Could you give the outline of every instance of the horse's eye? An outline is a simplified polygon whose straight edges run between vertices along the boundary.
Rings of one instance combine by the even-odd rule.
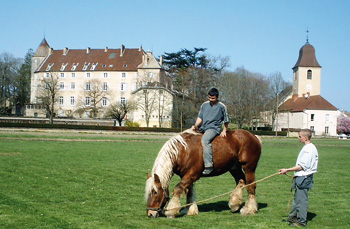
[[[154,191],[154,195],[157,195],[158,194],[157,191]]]

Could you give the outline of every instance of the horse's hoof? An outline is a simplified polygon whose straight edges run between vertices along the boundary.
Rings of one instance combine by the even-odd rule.
[[[167,216],[167,218],[172,219],[176,218],[174,217],[176,216]]]

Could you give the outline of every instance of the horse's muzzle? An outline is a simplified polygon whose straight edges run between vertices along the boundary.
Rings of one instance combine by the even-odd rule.
[[[149,218],[158,218],[159,216],[159,211],[151,210],[147,210],[147,214]]]

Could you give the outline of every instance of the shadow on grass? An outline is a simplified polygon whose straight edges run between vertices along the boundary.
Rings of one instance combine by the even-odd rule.
[[[207,212],[214,211],[216,212],[229,211],[231,210],[228,205],[228,201],[220,201],[218,202],[206,204],[202,204],[198,206],[200,212]],[[258,209],[260,210],[267,207],[267,204],[265,203],[258,203]],[[240,208],[239,210],[234,213],[239,213]],[[244,206],[245,202],[243,205]]]

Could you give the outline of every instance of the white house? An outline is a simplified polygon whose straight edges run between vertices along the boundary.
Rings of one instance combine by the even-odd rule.
[[[61,50],[56,50],[52,49],[44,38],[35,53],[32,59],[31,94],[30,103],[26,107],[26,117],[45,117],[46,113],[40,102],[40,90],[43,80],[54,74],[58,79],[58,92],[56,100],[55,109],[56,116],[60,117],[79,118],[87,118],[91,117],[91,113],[86,109],[80,109],[90,107],[92,102],[97,100],[91,97],[88,92],[98,88],[101,98],[98,98],[98,112],[97,118],[104,118],[108,108],[112,103],[129,101],[135,99],[135,92],[145,85],[156,84],[169,91],[171,87],[171,79],[166,73],[162,65],[162,58],[158,61],[151,52],[144,51],[142,47],[129,49],[122,45],[120,49],[111,49],[107,47],[103,49],[71,49],[65,48]],[[143,110],[136,110],[134,113],[130,112],[127,117],[130,121],[141,123],[144,127],[144,119],[141,114]],[[164,111],[167,127],[171,126],[171,115],[172,109],[167,106],[168,110]],[[159,113],[154,109],[150,117],[158,117]],[[151,126],[159,126],[154,119]],[[168,103],[172,104],[172,100],[168,95],[166,98],[170,100]]]

